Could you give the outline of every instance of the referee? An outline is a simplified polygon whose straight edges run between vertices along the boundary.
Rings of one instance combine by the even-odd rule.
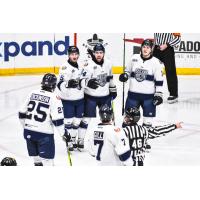
[[[175,55],[174,50],[174,46],[175,46],[180,43],[180,38],[181,40],[180,33],[154,33],[154,40],[155,46],[154,50],[153,55],[157,58],[162,62],[163,62],[165,66],[166,76],[168,87],[169,95],[170,95],[167,100],[169,104],[170,103],[174,103],[178,101],[178,81],[176,72]]]
[[[128,108],[125,113],[124,121],[123,124],[127,125],[123,129],[125,133],[126,136],[128,137],[131,151],[133,160],[135,166],[142,166],[144,165],[144,161],[146,149],[147,140],[149,139],[153,139],[164,135],[178,128],[182,128],[181,126],[181,122],[174,124],[162,125],[164,126],[151,127],[148,129],[145,127],[137,124],[140,118],[140,112],[138,108]]]

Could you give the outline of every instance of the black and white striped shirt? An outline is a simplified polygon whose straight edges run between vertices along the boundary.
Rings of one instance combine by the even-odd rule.
[[[159,45],[167,44],[172,47],[177,46],[175,45],[179,44],[181,39],[180,34],[176,33],[154,33],[154,41],[155,45],[161,46]]]
[[[138,162],[143,162],[145,155],[147,139],[153,139],[158,137],[163,136],[168,133],[176,129],[176,125],[174,124],[170,124],[162,126],[152,127],[151,127],[147,129],[146,127],[136,124],[132,126],[127,126],[124,128],[123,129],[126,135],[129,139],[130,147],[132,152],[132,156],[135,161]]]

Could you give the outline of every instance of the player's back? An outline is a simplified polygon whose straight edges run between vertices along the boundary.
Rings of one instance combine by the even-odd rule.
[[[58,98],[58,100],[56,96],[54,93],[43,90],[38,89],[31,92],[28,97],[23,108],[22,107],[21,112],[26,111],[26,115],[25,124],[24,128],[28,130],[49,134],[53,134],[53,129],[52,118],[62,118],[63,116],[62,114],[60,115],[59,113],[62,113],[62,106],[61,100]],[[55,116],[55,112],[56,114],[58,116]]]
[[[119,156],[129,150],[129,144],[127,144],[128,146],[121,145],[120,146],[119,141],[121,142],[121,137],[123,141],[124,136],[125,137],[121,131],[121,129],[117,128],[114,126],[110,124],[99,124],[97,128],[93,130],[93,134],[94,150],[97,162],[98,165],[109,166],[117,166],[122,165],[122,162],[120,161]]]
[[[148,137],[148,132],[146,128],[140,125],[136,124],[135,125],[129,126],[127,126],[124,128],[123,129],[126,135],[129,139],[130,147],[132,152],[132,156],[134,160],[138,161],[142,161],[144,160],[144,156],[146,148],[146,145]]]

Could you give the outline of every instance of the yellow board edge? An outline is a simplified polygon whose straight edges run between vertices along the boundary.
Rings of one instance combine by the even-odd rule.
[[[4,76],[21,75],[32,75],[36,74],[53,73],[58,74],[59,68],[59,66],[55,66],[53,67],[41,67],[23,68],[14,68],[10,69],[6,68],[1,68],[0,71],[0,76]],[[200,75],[200,68],[177,68],[177,74],[180,75]],[[121,66],[113,66],[112,69],[113,74],[119,74],[123,73],[123,67]]]

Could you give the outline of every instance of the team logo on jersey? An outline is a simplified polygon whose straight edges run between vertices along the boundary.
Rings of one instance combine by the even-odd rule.
[[[88,66],[88,60],[84,60],[83,62],[84,64],[83,65],[84,67]]]
[[[139,60],[137,59],[132,59],[132,62],[137,62]]]
[[[76,71],[73,69],[72,72],[73,73]]]
[[[102,73],[104,74],[100,74],[97,76],[98,82],[99,80],[99,84],[102,88],[103,87],[106,85],[107,81],[107,73]]]
[[[138,68],[136,68],[135,73],[135,79],[139,82],[141,82],[145,80],[148,73],[148,71],[144,69]]]
[[[94,70],[97,69],[97,66],[94,66],[93,68]]]

